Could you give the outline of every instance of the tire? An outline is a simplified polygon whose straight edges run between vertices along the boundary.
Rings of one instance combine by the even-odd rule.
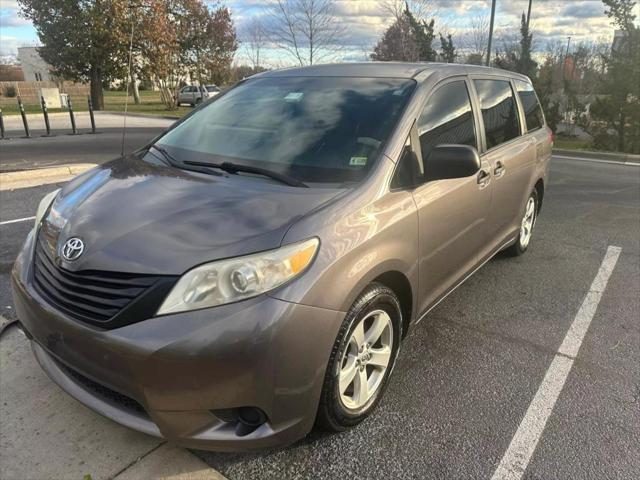
[[[316,427],[323,430],[338,432],[343,431],[358,424],[371,414],[381,399],[396,360],[400,345],[402,318],[399,300],[387,286],[372,282],[356,300],[344,319],[332,349],[326,372],[316,419]],[[357,388],[368,375],[367,386],[371,389],[370,398],[368,392],[359,400],[359,393],[367,391]],[[350,384],[346,382],[350,371],[353,364],[356,372]],[[382,331],[370,347],[366,340],[374,340],[377,329]],[[340,378],[346,386],[345,392],[340,391]],[[361,325],[363,337],[354,333]],[[381,365],[388,354],[388,363],[384,369]],[[359,343],[354,340],[359,336],[365,340]],[[359,344],[365,344],[363,351],[357,348]]]
[[[514,257],[524,254],[528,249],[536,222],[539,209],[538,195],[535,188],[528,197],[521,220],[521,226],[519,234],[514,244],[506,248],[504,251],[506,255]],[[528,229],[526,228],[526,224],[528,224]],[[532,218],[528,219],[531,214]],[[532,211],[530,206],[530,205],[532,205]]]

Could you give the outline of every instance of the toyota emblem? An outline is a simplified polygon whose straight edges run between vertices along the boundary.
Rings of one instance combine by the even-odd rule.
[[[72,261],[76,260],[81,256],[84,251],[85,246],[83,242],[80,238],[74,237],[67,240],[63,246],[61,252],[64,259],[68,261]]]

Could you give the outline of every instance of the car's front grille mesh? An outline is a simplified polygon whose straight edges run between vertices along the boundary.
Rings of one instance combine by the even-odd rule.
[[[89,324],[106,327],[108,322],[133,300],[158,281],[160,277],[147,275],[100,271],[90,271],[72,272],[57,266],[46,251],[46,247],[41,240],[36,243],[34,263],[34,286],[36,290],[47,302],[66,315]]]

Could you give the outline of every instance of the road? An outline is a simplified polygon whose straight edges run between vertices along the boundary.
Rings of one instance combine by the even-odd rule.
[[[223,454],[195,451],[196,455],[230,479],[339,478],[491,478],[538,391],[594,280],[609,246],[621,247],[621,252],[581,346],[523,477],[529,479],[640,478],[640,231],[640,167],[554,159],[543,207],[529,251],[518,259],[498,257],[488,263],[417,325],[404,343],[385,399],[372,417],[353,430],[337,435],[314,434],[290,448],[254,454]],[[30,221],[0,226],[0,314],[14,318],[8,284],[10,266],[31,225]],[[39,198],[56,185],[0,193],[0,221],[32,216]]]
[[[120,156],[122,144],[123,116],[116,114],[103,113],[96,116],[97,134],[89,134],[90,123],[87,114],[79,114],[77,126],[81,135],[70,135],[69,117],[58,115],[51,120],[53,137],[42,137],[45,132],[40,116],[30,120],[31,130],[31,138],[23,138],[24,133],[16,115],[5,119],[8,139],[0,140],[0,172],[23,170],[72,163],[100,163]],[[176,120],[160,118],[131,116],[127,120],[125,143],[125,151],[130,152],[144,145],[171,125]]]

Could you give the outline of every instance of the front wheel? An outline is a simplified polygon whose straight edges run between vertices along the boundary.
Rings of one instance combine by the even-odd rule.
[[[397,356],[401,335],[401,312],[399,302],[395,294],[382,284],[372,283],[357,299],[345,317],[333,347],[326,373],[316,423],[321,428],[331,431],[342,431],[359,423],[369,415],[380,401]]]
[[[524,213],[521,220],[520,231],[516,242],[505,250],[505,253],[512,256],[518,256],[523,254],[527,249],[530,242],[537,218],[538,206],[538,198],[537,191],[534,189],[531,193],[526,203]]]

